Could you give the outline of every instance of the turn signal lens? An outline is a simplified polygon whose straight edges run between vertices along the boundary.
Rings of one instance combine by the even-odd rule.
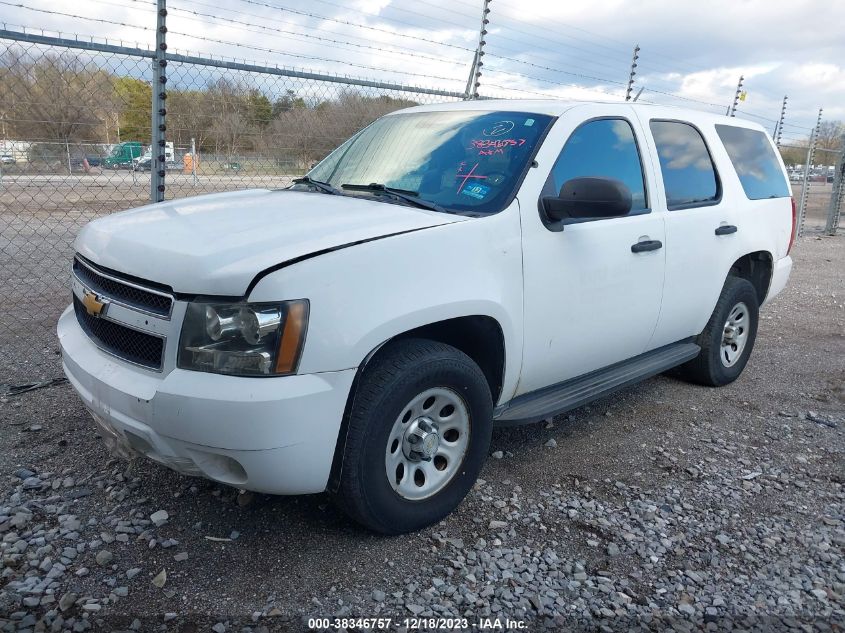
[[[278,350],[275,370],[276,374],[290,374],[296,371],[304,341],[308,320],[308,303],[304,300],[289,302]]]

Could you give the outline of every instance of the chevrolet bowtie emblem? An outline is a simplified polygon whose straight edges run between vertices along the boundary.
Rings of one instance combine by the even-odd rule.
[[[91,291],[85,290],[83,294],[82,302],[88,314],[95,317],[104,316],[108,305],[108,301],[104,300],[97,296],[97,294]]]

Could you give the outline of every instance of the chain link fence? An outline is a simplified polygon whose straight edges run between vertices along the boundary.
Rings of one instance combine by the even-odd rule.
[[[786,165],[798,213],[799,235],[826,233],[833,235],[836,229],[835,224],[831,234],[831,222],[837,222],[842,209],[841,179],[836,176],[842,171],[841,163],[844,149],[825,149],[815,148],[813,162],[795,165]],[[782,149],[793,149],[807,153],[808,147],[782,146]]]
[[[0,33],[0,271],[4,310],[0,311],[0,384],[59,376],[60,366],[54,328],[59,314],[70,301],[69,278],[74,238],[81,227],[97,217],[149,203],[151,183],[151,114],[152,52],[70,41],[68,46],[44,42],[52,38],[31,36],[13,39]],[[461,95],[444,91],[197,58],[171,57],[168,62],[167,100],[166,199],[239,189],[284,187],[356,131],[387,112],[417,104],[453,100]]]
[[[74,238],[81,227],[97,217],[149,203],[155,161],[150,152],[155,53],[150,50],[0,31],[0,271],[4,310],[0,311],[0,384],[58,377],[60,371],[54,325],[62,309],[69,303],[69,275]],[[460,99],[463,95],[438,89],[319,74],[212,59],[167,54],[165,199],[254,187],[283,188],[356,131],[387,112],[412,105]],[[842,150],[815,149],[815,161],[789,170],[799,214],[802,233],[836,232],[842,204]]]

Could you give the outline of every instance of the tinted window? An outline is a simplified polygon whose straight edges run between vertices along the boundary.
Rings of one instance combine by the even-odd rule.
[[[643,175],[639,153],[632,128],[627,121],[620,119],[601,119],[585,123],[574,131],[567,141],[552,171],[551,176],[556,194],[565,182],[575,177],[605,177],[617,179],[626,184],[632,193],[632,212],[647,208]]]
[[[719,197],[719,187],[714,167],[705,143],[700,133],[693,126],[684,123],[667,121],[651,121],[650,126],[657,150],[663,178],[668,208],[675,208],[711,202]]]
[[[774,150],[767,136],[761,131],[726,125],[716,125],[716,130],[726,149],[747,197],[753,200],[776,197],[789,197],[791,193],[782,171]]]
[[[309,175],[314,179],[327,182],[340,190],[344,184],[361,185],[376,183],[403,190],[454,212],[493,213],[501,210],[511,200],[552,117],[540,114],[505,111],[436,111],[403,113],[381,117],[337,149],[312,169]],[[375,195],[345,190],[351,195]]]

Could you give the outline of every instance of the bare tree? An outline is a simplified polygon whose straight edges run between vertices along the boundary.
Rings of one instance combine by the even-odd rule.
[[[97,141],[103,138],[104,122],[100,112],[102,100],[111,94],[110,74],[99,68],[86,68],[75,55],[65,53],[60,55],[45,54],[36,61],[31,61],[21,54],[8,54],[3,61],[4,71],[0,91],[5,110],[4,117],[19,138],[55,141]]]
[[[845,124],[841,121],[823,121],[819,127],[819,134],[817,143],[817,147],[821,149],[835,150],[841,147],[843,134],[845,134]]]

